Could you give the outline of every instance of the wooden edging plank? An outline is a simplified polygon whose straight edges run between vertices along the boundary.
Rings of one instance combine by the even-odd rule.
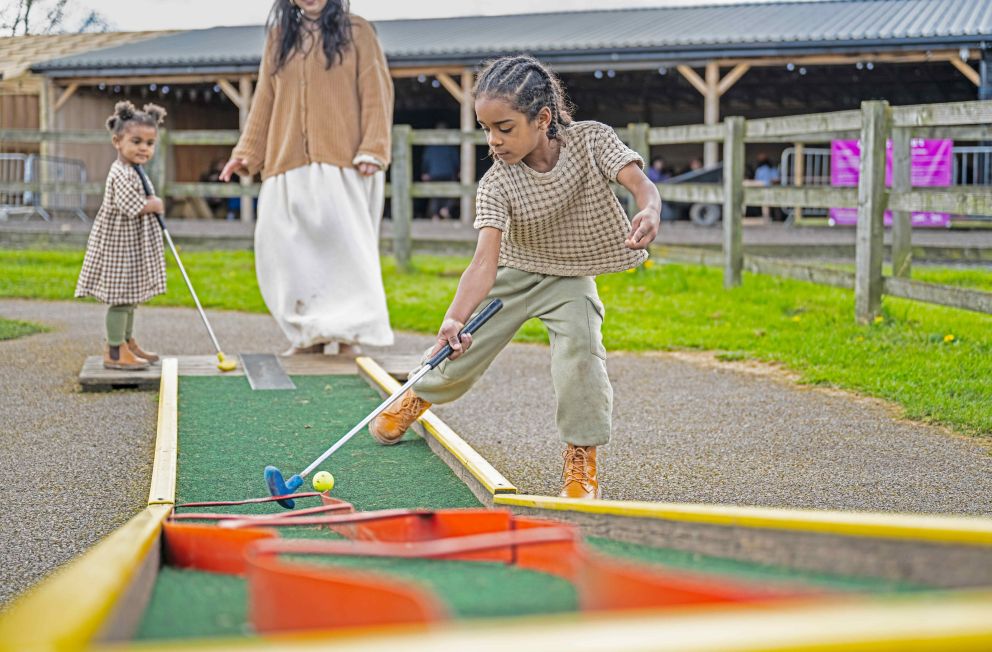
[[[571,652],[600,652],[607,649],[640,652],[794,652],[871,650],[875,652],[917,652],[925,650],[954,650],[960,652],[976,652],[992,648],[992,592],[978,591],[846,600],[806,601],[798,604],[766,605],[760,609],[733,606],[640,611],[621,613],[593,613],[463,622],[421,628],[399,627],[390,632],[346,632],[204,642],[147,644],[139,648],[146,652],[171,650],[225,652],[248,650],[324,650],[374,652],[456,650],[480,649],[480,642],[489,642],[484,648],[530,652],[567,648]]]
[[[979,517],[965,517],[771,508],[716,505],[602,500],[596,501],[519,494],[494,497],[495,504],[553,511],[567,511],[638,518],[656,519],[749,528],[767,528],[847,536],[888,538],[992,547],[992,519]]]
[[[0,616],[0,650],[46,650],[86,648],[100,634],[110,634],[122,610],[136,613],[132,605],[122,605],[126,596],[147,595],[146,587],[134,587],[135,580],[152,581],[154,574],[143,573],[149,562],[149,555],[155,554],[163,522],[172,511],[175,492],[177,425],[178,362],[174,357],[162,360],[162,375],[157,426],[156,448],[148,505],[125,524],[112,532],[85,553],[33,588]],[[120,626],[127,629],[128,624],[122,621]],[[157,558],[151,561],[157,569]]]
[[[178,362],[177,358],[166,358],[162,360],[162,367],[155,455],[148,499],[148,504],[174,504],[177,472],[178,430]]]
[[[515,493],[517,489],[485,459],[429,409],[419,420],[427,433],[437,441],[492,495],[496,494]],[[360,371],[383,392],[390,395],[400,388],[400,384],[372,359],[367,357],[360,357],[356,361]]]

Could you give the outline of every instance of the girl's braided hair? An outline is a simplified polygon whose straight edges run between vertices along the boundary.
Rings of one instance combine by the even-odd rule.
[[[559,78],[533,57],[522,55],[491,60],[479,73],[473,92],[476,98],[486,97],[506,100],[514,109],[527,116],[533,122],[542,108],[547,107],[551,112],[552,117],[547,133],[548,139],[556,139],[560,134],[559,129],[572,123],[571,113],[573,108],[565,95]]]
[[[165,109],[155,104],[146,104],[140,111],[129,101],[122,101],[115,104],[114,112],[107,120],[106,124],[109,131],[116,136],[122,133],[127,125],[134,124],[149,126],[156,128],[162,124],[166,115]]]

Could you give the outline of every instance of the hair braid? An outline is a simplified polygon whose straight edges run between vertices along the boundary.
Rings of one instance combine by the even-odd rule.
[[[558,78],[535,58],[521,54],[520,56],[500,58],[489,62],[480,73],[475,85],[474,92],[475,97],[491,97],[503,99],[509,102],[513,108],[527,116],[529,120],[534,120],[543,108],[547,107],[551,113],[552,119],[547,131],[548,139],[559,138],[560,128],[571,124],[571,108]]]

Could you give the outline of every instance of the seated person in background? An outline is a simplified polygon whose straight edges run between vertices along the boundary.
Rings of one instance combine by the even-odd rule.
[[[458,180],[460,173],[460,152],[458,147],[447,145],[426,145],[423,151],[421,181],[453,181]],[[451,198],[431,197],[428,203],[427,213],[433,220],[448,219],[457,219],[455,209],[458,204],[457,200]],[[443,122],[437,122],[436,129],[444,129],[448,126]]]
[[[220,183],[219,175],[222,170],[226,160],[221,158],[212,161],[209,169],[200,176],[200,182],[213,183]],[[205,197],[204,200],[212,212],[213,217],[225,218],[227,214],[227,202],[226,198],[218,197]]]
[[[646,171],[648,178],[654,183],[659,183],[671,178],[671,174],[664,159],[660,157],[657,157],[652,160],[650,167]]]
[[[776,185],[780,183],[780,173],[778,167],[771,162],[767,153],[761,152],[757,156],[754,174],[755,185],[768,186]],[[769,223],[771,220],[771,207],[764,204],[761,208],[762,218],[764,222]]]

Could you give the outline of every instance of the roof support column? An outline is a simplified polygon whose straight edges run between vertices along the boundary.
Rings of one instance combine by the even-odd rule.
[[[472,88],[474,84],[474,74],[471,68],[465,68],[461,74],[460,125],[463,139],[461,143],[460,157],[461,161],[459,178],[462,186],[462,192],[460,200],[460,213],[462,225],[472,226],[474,222],[474,193],[468,191],[468,186],[474,183],[476,175],[475,162],[475,145],[470,138],[474,131],[475,127],[474,104],[472,98]]]
[[[978,98],[980,100],[992,99],[992,45],[985,43],[981,50],[981,56],[979,64],[979,71]]]
[[[718,88],[720,75],[718,63],[712,61],[707,63],[705,73],[704,112],[704,123],[708,125],[716,125],[720,120],[720,94]],[[718,161],[718,143],[714,141],[709,141],[704,144],[703,162],[705,167],[716,165]]]
[[[736,83],[750,68],[749,64],[738,64],[721,79],[719,63],[715,61],[711,61],[706,64],[704,81],[692,68],[686,65],[680,65],[676,68],[704,98],[704,123],[708,125],[714,125],[720,122],[720,97]],[[717,164],[719,157],[719,146],[717,142],[706,142],[704,146],[704,154],[703,161],[705,168]]]
[[[247,122],[253,94],[253,86],[251,76],[240,76],[239,83],[239,99],[238,103],[239,113],[239,128],[243,131]],[[240,217],[242,222],[251,224],[255,221],[253,197],[247,194],[240,197]],[[242,186],[250,186],[253,180],[251,175],[245,175],[240,177],[240,182]]]

